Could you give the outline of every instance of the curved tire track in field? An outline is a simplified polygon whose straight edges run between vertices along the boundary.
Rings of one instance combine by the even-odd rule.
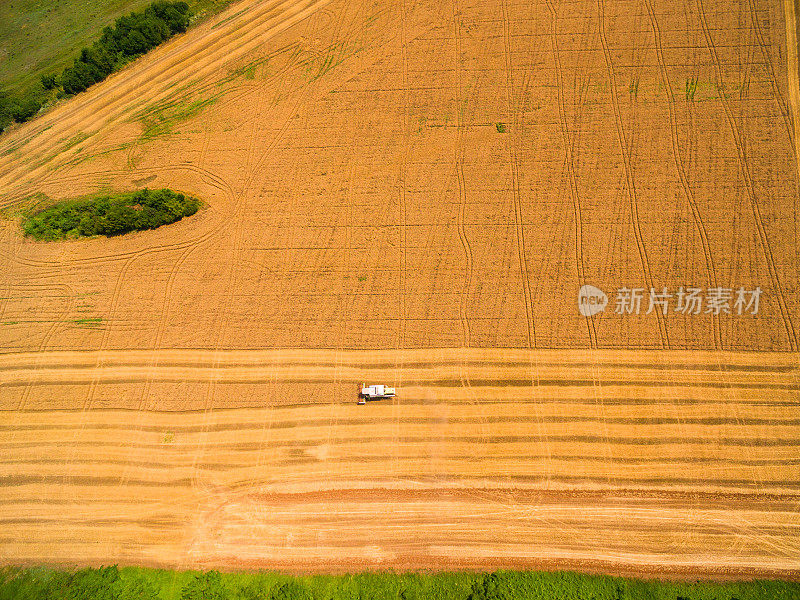
[[[786,21],[787,73],[789,104],[792,123],[793,137],[795,141],[794,150],[798,172],[800,174],[800,146],[797,142],[800,137],[800,66],[798,62],[798,43],[797,30],[798,8],[795,0],[784,0],[784,12]]]
[[[519,162],[516,149],[517,129],[519,122],[519,113],[518,108],[515,104],[515,97],[513,79],[513,69],[511,57],[512,52],[508,0],[502,0],[500,4],[503,33],[504,53],[506,76],[506,90],[508,101],[509,115],[512,119],[513,127],[509,137],[509,149],[514,219],[519,267],[526,314],[527,338],[527,348],[536,348],[536,339],[532,300],[526,254],[523,216],[521,206],[519,179]]]
[[[652,0],[644,0],[648,13],[653,31],[656,53],[662,80],[666,92],[671,132],[671,138],[673,161],[692,214],[695,225],[700,236],[706,267],[708,279],[711,287],[718,287],[715,267],[711,251],[706,228],[703,222],[699,208],[693,194],[680,153],[677,120],[675,113],[675,99],[669,79],[663,55],[663,50],[660,30],[652,4]],[[712,320],[714,329],[714,342],[717,349],[722,349],[722,341],[720,321],[720,315],[714,315]]]
[[[256,161],[254,156],[256,149],[255,136],[251,135],[246,157],[246,163],[247,167],[245,181],[242,187],[242,194],[237,195],[235,200],[232,204],[232,211],[228,220],[234,228],[231,266],[228,273],[228,281],[225,290],[235,290],[236,269],[242,264],[240,257],[242,242],[242,221],[239,217],[245,203],[245,191],[253,188],[255,183],[261,172],[261,165],[272,153],[277,145],[285,136],[291,127],[293,119],[299,112],[303,106],[313,98],[317,87],[316,81],[302,88],[296,99],[292,109],[280,128],[265,149],[261,151]],[[214,344],[215,351],[219,351],[222,345],[226,330],[225,324],[228,305],[222,307],[222,314],[217,315],[215,326],[217,332]],[[205,395],[205,410],[206,419],[210,417],[213,410],[213,401],[217,388],[217,381],[213,379],[208,382],[208,386]],[[192,477],[195,486],[199,489],[204,489],[195,468]],[[195,466],[201,461],[203,457],[197,456],[195,462]],[[341,21],[335,30],[340,31]],[[253,127],[258,124],[253,120]]]
[[[466,204],[466,194],[463,170],[463,150],[460,149],[456,167],[458,184],[459,202],[457,221],[457,225],[459,237],[465,257],[465,276],[459,303],[459,310],[462,326],[463,343],[466,348],[471,346],[471,332],[467,307],[469,299],[473,272],[473,253],[466,232],[464,223]]]
[[[38,347],[38,352],[42,352],[46,351],[52,338],[59,326],[63,325],[66,319],[74,307],[75,295],[73,288],[67,284],[44,284],[42,285],[31,285],[13,286],[17,287],[53,289],[54,288],[63,291],[67,301],[64,308],[61,312],[59,318],[55,319],[44,335]],[[17,408],[18,411],[24,410],[29,398],[32,387],[31,385],[25,387],[24,391]]]
[[[37,153],[41,156],[69,138],[69,132],[95,130],[121,122],[138,105],[141,95],[138,86],[149,85],[148,101],[152,104],[168,96],[175,85],[183,80],[190,65],[202,64],[202,68],[191,71],[196,78],[213,77],[220,67],[263,43],[264,36],[274,34],[306,17],[329,0],[283,0],[260,6],[258,16],[249,15],[250,19],[238,18],[226,23],[215,32],[211,23],[183,35],[154,52],[154,56],[124,70],[51,112],[11,133],[5,140],[9,148],[18,150],[12,158],[0,159],[0,185],[6,181],[8,189],[21,190],[8,194],[0,206],[12,205],[24,192],[24,188],[45,166],[29,170],[29,164]],[[47,132],[35,145],[31,141],[38,135]],[[25,169],[28,173],[19,178],[17,174],[18,169]],[[106,98],[116,91],[120,92],[116,97]],[[25,145],[25,152],[18,152]],[[254,1],[253,6],[261,4]]]
[[[172,299],[172,291],[175,280],[183,264],[194,250],[199,248],[200,244],[187,246],[172,267],[166,285],[159,323],[156,330],[155,340],[152,347],[154,351],[162,347],[163,334],[166,327]],[[211,137],[211,131],[210,126],[206,124],[203,143],[200,154],[198,168],[202,169],[205,161]],[[142,409],[149,396],[151,382],[149,379],[142,391],[139,404],[140,411]],[[226,186],[229,193],[228,199],[229,203],[233,202],[234,194],[232,188]],[[156,366],[157,362],[154,358],[153,366]]]
[[[757,230],[760,243],[769,272],[770,277],[779,307],[791,351],[797,351],[798,347],[797,336],[778,275],[774,257],[759,206],[746,155],[742,144],[740,132],[729,104],[725,90],[721,66],[714,42],[709,29],[702,0],[696,0],[699,18],[708,50],[714,63],[719,93],[736,148],[741,175],[744,181],[753,217]]]
[[[464,125],[463,120],[463,83],[461,57],[461,34],[460,30],[458,1],[454,0],[453,9],[454,42],[455,48],[455,60],[457,95],[456,123],[457,127],[456,152],[456,175],[458,194],[457,230],[466,262],[465,269],[465,275],[459,302],[459,311],[462,327],[463,345],[468,348],[471,344],[471,334],[467,308],[473,272],[473,254],[465,229],[466,193],[465,182],[463,170],[464,155],[463,138]]]
[[[405,347],[405,326],[407,306],[405,301],[406,289],[406,257],[407,237],[406,225],[407,215],[406,192],[406,177],[407,165],[410,151],[409,134],[409,85],[408,81],[407,32],[406,0],[400,0],[398,5],[400,24],[400,46],[401,84],[403,91],[403,102],[401,118],[401,152],[399,168],[398,188],[399,238],[399,288],[398,321],[396,348],[401,349]],[[402,368],[402,363],[397,366]]]
[[[630,208],[632,225],[642,267],[648,287],[654,289],[654,282],[641,230],[635,184],[630,163],[630,154],[625,135],[617,94],[613,62],[606,38],[605,29],[604,6],[606,0],[597,0],[599,23],[599,36],[608,73],[614,114],[616,123],[617,135],[626,178],[626,187]],[[662,348],[670,348],[669,336],[664,317],[660,310],[655,310]]]
[[[566,162],[575,223],[575,253],[578,276],[579,286],[587,285],[583,252],[583,239],[582,226],[583,220],[573,157],[574,145],[569,132],[564,99],[563,72],[558,45],[557,30],[558,15],[556,9],[551,0],[546,0],[547,6],[551,15],[550,42],[555,68],[559,121]],[[595,320],[591,317],[585,317],[591,349],[598,346]]]
[[[231,225],[229,219],[221,219],[211,229],[189,241],[172,244],[157,244],[129,254],[114,284],[109,311],[108,323],[104,331],[100,347],[101,351],[107,349],[116,316],[120,293],[125,280],[126,273],[135,260],[142,257],[176,248],[184,249],[178,262],[182,263],[193,251],[214,238]],[[236,207],[237,199],[232,188],[222,179],[197,166],[187,164],[183,166],[188,170],[196,172],[202,177],[206,176],[211,180],[212,184],[229,197],[226,206]],[[83,410],[90,410],[93,404],[99,380],[95,378],[89,384]],[[171,294],[171,286],[178,271],[180,264],[175,264],[171,271],[167,286],[164,310],[166,310],[166,303]],[[148,378],[140,398],[140,404],[146,401],[150,382]],[[162,314],[157,335],[160,340],[165,324],[165,314]],[[102,368],[102,359],[98,358],[97,368]],[[124,473],[121,484],[125,485],[126,477]],[[159,171],[170,170],[168,168],[152,170]],[[75,437],[81,433],[79,430]],[[158,362],[153,360],[153,365]]]
[[[255,187],[255,183],[261,172],[261,165],[273,152],[278,143],[283,139],[291,127],[293,119],[305,104],[313,98],[319,83],[315,81],[300,89],[292,109],[280,128],[265,149],[261,150],[260,154],[255,161],[255,136],[251,134],[246,155],[246,174],[241,194],[237,195],[229,219],[234,228],[231,266],[228,272],[228,282],[225,289],[230,290],[236,289],[235,281],[237,276],[236,270],[243,262],[240,258],[242,243],[242,221],[239,217],[245,203],[245,191]],[[226,331],[225,322],[227,318],[227,303],[215,320],[216,336],[214,344],[215,351],[220,351]],[[204,412],[207,419],[212,415],[214,396],[217,390],[217,381],[213,378],[209,383],[205,394],[205,405]],[[194,468],[192,476],[195,487],[203,489],[205,494],[209,491],[203,487],[198,470]],[[335,28],[337,33],[341,31],[343,12]],[[194,462],[195,467],[203,458],[199,455]],[[257,106],[262,106],[260,97]],[[253,128],[258,124],[253,121]],[[261,111],[257,107],[256,114]]]
[[[55,260],[24,259],[16,255],[10,255],[0,249],[0,255],[12,262],[20,265],[34,267],[51,267],[60,268],[79,265],[91,265],[128,259],[145,251],[156,252],[166,251],[195,246],[218,234],[221,229],[225,227],[225,221],[221,215],[217,222],[212,222],[210,229],[192,238],[169,243],[161,243],[142,249],[77,258],[66,258]],[[165,173],[185,171],[196,173],[209,185],[220,191],[230,201],[235,195],[230,185],[222,178],[198,166],[188,163],[181,163],[175,166],[144,168],[141,173]],[[103,170],[91,174],[116,175],[130,174],[126,171],[114,170]],[[63,179],[82,178],[78,175]]]
[[[747,0],[753,26],[752,28],[755,32],[759,47],[768,71],[770,82],[776,102],[786,127],[790,143],[794,148],[795,142],[794,130],[792,126],[786,101],[778,86],[777,79],[769,48],[764,40],[760,22],[755,5],[754,0]],[[787,45],[792,43],[792,40],[787,40]],[[785,18],[791,18],[787,14]]]

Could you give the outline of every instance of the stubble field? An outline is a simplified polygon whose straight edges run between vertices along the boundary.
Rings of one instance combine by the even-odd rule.
[[[190,219],[159,229],[115,238],[43,244],[23,239],[12,219],[0,228],[0,560],[6,563],[140,563],[173,566],[277,567],[300,570],[525,566],[568,567],[635,573],[796,576],[800,567],[798,288],[797,97],[793,5],[774,1],[710,2],[378,2],[245,0],[88,91],[0,139],[0,205],[10,217],[37,192],[58,199],[106,189],[171,187],[203,198],[208,207]],[[761,288],[758,314],[661,313],[615,314],[615,290],[622,288]],[[607,311],[586,319],[577,311],[577,290],[588,283],[610,294]],[[356,389],[363,380],[397,385],[397,399],[356,407]]]

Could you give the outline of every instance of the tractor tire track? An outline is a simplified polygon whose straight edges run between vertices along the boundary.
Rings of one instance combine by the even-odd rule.
[[[464,227],[466,199],[465,184],[463,170],[463,154],[460,153],[456,167],[460,200],[458,210],[457,225],[459,236],[464,253],[466,262],[465,269],[465,276],[459,303],[459,310],[462,326],[463,342],[466,347],[470,347],[471,343],[471,334],[470,325],[467,307],[471,287],[473,270],[473,253]]]
[[[759,47],[768,71],[770,82],[776,102],[784,122],[791,145],[795,146],[795,141],[794,130],[792,126],[786,100],[780,90],[778,84],[775,69],[771,57],[770,49],[765,42],[754,0],[747,0],[754,32],[758,41]],[[792,43],[788,39],[786,43]]]
[[[171,90],[172,84],[183,71],[181,63],[164,68],[164,63],[169,64],[169,58],[188,59],[194,61],[208,58],[205,54],[210,52],[213,57],[223,56],[222,61],[218,60],[199,72],[203,74],[213,72],[212,65],[216,66],[219,62],[228,61],[238,54],[232,51],[241,49],[243,44],[254,36],[259,35],[259,27],[281,13],[280,8],[297,4],[297,0],[278,0],[262,9],[262,14],[256,19],[244,20],[238,18],[238,26],[232,27],[237,20],[230,22],[227,27],[218,33],[226,35],[211,40],[205,39],[209,37],[214,38],[214,34],[209,31],[199,30],[193,35],[184,35],[165,45],[162,52],[158,48],[153,54],[165,53],[165,56],[159,56],[138,69],[125,70],[119,73],[135,78],[139,71],[154,70],[160,74],[156,77],[148,80],[149,85],[163,81],[171,84],[158,89],[158,93]],[[124,106],[129,96],[139,96],[138,90],[126,91],[127,97],[116,98],[94,109],[95,117],[105,115],[100,109],[120,105]],[[95,93],[96,98],[90,98],[97,101],[114,90],[124,86],[128,81],[115,81],[113,86],[97,84],[104,87]],[[75,102],[76,106],[63,109],[68,114],[59,116],[58,125],[62,126],[69,122],[67,117],[82,110],[88,112],[85,105]],[[249,38],[237,35],[241,28],[253,32]],[[189,48],[192,44],[202,46],[198,52],[190,52]],[[231,39],[239,42],[239,46],[233,46],[228,43]],[[40,124],[56,120],[45,118]],[[178,46],[166,52],[168,46]],[[177,57],[183,51],[187,56]],[[0,167],[6,162],[0,159]],[[35,135],[38,131],[33,131],[30,135]],[[164,99],[158,95],[157,100]],[[18,145],[11,148],[18,149]],[[171,69],[177,72],[172,74]],[[182,46],[180,42],[186,42]],[[186,37],[190,38],[187,42]]]
[[[50,163],[28,171],[31,152],[41,152],[59,142],[52,139],[61,131],[73,130],[82,123],[81,130],[98,130],[92,124],[102,121],[102,128],[107,128],[130,111],[130,104],[142,98],[136,89],[126,90],[137,77],[146,77],[146,72],[155,71],[159,75],[148,79],[148,86],[160,85],[147,96],[152,106],[170,95],[173,85],[185,77],[185,61],[205,61],[202,68],[195,71],[195,79],[199,80],[204,76],[213,76],[222,65],[260,45],[266,34],[274,34],[306,17],[328,0],[284,0],[275,4],[283,10],[264,8],[259,19],[239,22],[235,29],[230,22],[223,30],[228,33],[221,38],[210,31],[191,32],[177,39],[166,55],[144,63],[141,67],[123,71],[111,78],[107,85],[101,83],[96,93],[88,92],[89,103],[83,94],[75,99],[65,115],[61,109],[56,109],[41,120],[32,121],[30,137],[47,130],[48,135],[36,144],[27,146],[25,156],[4,160],[0,156],[0,183],[4,180],[15,181],[14,189],[23,189],[43,169],[52,170],[55,166]],[[120,96],[107,101],[105,96],[117,89],[122,89]],[[12,204],[23,192],[11,192],[7,196]],[[171,57],[176,66],[163,68],[163,63],[168,62]],[[28,174],[19,178],[16,173],[20,169],[26,169]],[[244,28],[248,33],[242,37],[238,32]],[[265,32],[261,28],[268,23],[272,24]],[[0,206],[7,206],[10,202],[6,199]],[[8,160],[19,162],[17,168]],[[70,137],[65,132],[60,139]],[[199,44],[202,50],[194,49]]]
[[[463,110],[464,105],[462,97],[463,91],[461,56],[461,47],[460,14],[458,0],[453,0],[453,13],[456,79],[457,93],[456,97],[458,106],[456,111],[457,127],[456,152],[456,177],[459,197],[457,217],[457,229],[466,263],[464,280],[459,305],[459,311],[462,327],[463,345],[467,347],[471,346],[471,335],[467,307],[471,286],[471,282],[473,271],[473,255],[465,229],[466,191],[463,167],[464,158],[463,135],[464,128],[463,117]]]
[[[677,118],[675,112],[675,100],[663,55],[661,33],[652,4],[652,0],[644,0],[648,13],[654,37],[654,43],[663,85],[666,92],[669,115],[673,161],[686,198],[688,202],[696,228],[700,237],[705,260],[706,270],[710,287],[718,287],[716,272],[706,228],[689,182],[680,152]],[[722,341],[720,319],[719,315],[714,315],[712,320],[714,332],[714,342],[717,349],[722,350]]]
[[[642,267],[648,287],[654,289],[654,282],[641,230],[636,192],[630,160],[630,153],[627,145],[617,93],[613,64],[606,37],[605,28],[604,8],[605,0],[597,0],[599,23],[599,35],[610,83],[612,104],[616,125],[617,134],[626,177],[626,187],[630,208],[632,225]],[[668,333],[664,317],[660,310],[655,310],[662,348],[670,348]]]
[[[405,303],[406,287],[406,248],[407,244],[406,235],[407,206],[406,197],[406,174],[407,164],[410,152],[409,127],[409,105],[410,101],[408,75],[406,5],[404,0],[400,0],[398,6],[400,14],[400,30],[401,34],[400,45],[401,81],[403,92],[403,103],[401,117],[402,132],[401,137],[401,152],[399,170],[398,211],[400,244],[399,253],[399,279],[398,328],[396,346],[398,350],[405,347],[405,332],[406,312],[407,308]],[[402,368],[402,362],[398,364],[398,368]]]
[[[744,180],[754,222],[757,228],[759,240],[779,307],[780,312],[786,332],[789,348],[793,352],[798,351],[798,344],[796,332],[790,315],[785,296],[777,271],[774,258],[756,195],[754,185],[737,123],[730,107],[724,87],[724,83],[721,66],[713,39],[709,29],[702,0],[696,0],[697,9],[707,48],[711,55],[714,64],[719,93],[736,148],[738,161],[742,178]]]
[[[109,342],[112,329],[115,321],[120,293],[128,270],[136,259],[180,246],[184,251],[181,257],[188,257],[192,251],[221,233],[230,223],[226,220],[220,220],[218,226],[185,244],[166,244],[156,245],[143,249],[132,254],[127,258],[114,284],[109,311],[108,324],[104,331],[100,346],[101,351],[106,350]],[[83,409],[84,413],[91,410],[99,381],[94,378],[89,386]],[[225,193],[232,193],[232,189],[218,177],[220,183],[218,188]],[[191,165],[190,169],[202,174],[207,173],[204,169]],[[162,317],[159,327],[159,332],[162,332],[165,325],[165,313]],[[170,279],[174,283],[174,277],[177,273],[177,264],[171,272]],[[149,393],[149,380],[145,383],[144,391]],[[140,403],[145,401],[147,396],[143,393],[140,399]],[[120,483],[125,484],[126,480],[124,472]],[[98,359],[98,368],[102,368],[102,359]],[[217,177],[209,174],[212,179]],[[169,288],[167,294],[172,294]],[[81,433],[79,430],[75,437]]]
[[[500,4],[502,18],[505,67],[506,73],[506,90],[508,101],[509,114],[514,124],[513,129],[510,134],[509,148],[515,232],[519,267],[523,292],[527,327],[526,338],[528,348],[536,348],[536,342],[535,327],[527,261],[523,219],[521,204],[518,168],[519,163],[516,148],[519,120],[519,112],[515,102],[511,56],[512,49],[509,16],[508,0],[502,0]]]
[[[794,151],[798,175],[800,175],[800,146],[797,141],[800,137],[800,66],[798,62],[798,43],[797,30],[798,8],[795,0],[784,0],[784,12],[786,23],[787,63],[787,76],[789,103],[792,125],[794,143]]]
[[[36,286],[34,287],[53,288],[58,289],[64,292],[64,295],[67,300],[64,309],[51,325],[48,329],[38,347],[37,353],[41,353],[47,351],[51,340],[58,328],[63,325],[66,319],[74,308],[75,300],[75,295],[74,290],[69,284],[58,284],[54,286]],[[28,385],[25,388],[16,410],[23,411],[28,401],[31,391],[32,386]]]
[[[248,169],[242,192],[236,198],[230,220],[234,225],[232,260],[226,290],[236,289],[234,283],[236,276],[236,268],[240,263],[239,256],[241,252],[242,240],[242,221],[240,217],[240,213],[244,205],[245,194],[254,187],[255,178],[260,174],[262,162],[270,156],[274,148],[285,135],[289,128],[295,115],[297,115],[304,104],[312,98],[316,85],[312,84],[304,89],[302,94],[298,94],[297,100],[280,130],[253,164],[252,159],[256,150],[255,139],[255,130],[251,136],[246,158],[246,164]],[[213,400],[217,390],[218,380],[213,378],[209,383],[207,388],[204,413],[207,423],[213,411]],[[199,453],[193,465],[192,474],[193,487],[198,490],[202,490],[205,495],[209,493],[207,486],[201,481],[201,471],[198,466],[203,457]],[[222,308],[223,314],[219,316],[217,323],[217,337],[214,345],[215,353],[219,352],[226,329],[224,324],[227,317],[226,310],[228,302]],[[261,97],[256,105],[261,107]],[[253,127],[257,127],[257,122],[253,120]]]
[[[551,16],[550,37],[551,49],[555,66],[559,122],[565,154],[565,159],[573,208],[575,228],[574,234],[575,240],[575,257],[579,287],[587,284],[583,251],[582,213],[573,158],[574,145],[569,132],[564,99],[564,93],[563,72],[558,44],[557,22],[558,18],[557,11],[551,0],[545,0]],[[598,345],[595,321],[590,317],[585,317],[589,339],[590,347],[595,349]]]

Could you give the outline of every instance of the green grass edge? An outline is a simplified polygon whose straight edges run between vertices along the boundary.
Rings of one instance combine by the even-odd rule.
[[[0,122],[0,135],[47,113],[57,106],[77,95],[59,94],[58,86],[52,89],[44,89],[40,80],[44,76],[60,76],[62,71],[72,65],[75,59],[79,57],[81,48],[89,46],[100,38],[104,26],[112,27],[117,18],[128,15],[137,10],[146,8],[149,4],[135,0],[104,0],[99,8],[94,9],[101,12],[108,10],[107,20],[98,19],[93,28],[94,36],[81,36],[77,46],[68,50],[60,49],[59,44],[52,42],[48,59],[39,60],[28,68],[18,70],[14,77],[8,74],[4,77],[0,77],[0,94],[7,94],[16,101],[24,103],[36,102],[37,109],[25,119],[14,119],[4,126]],[[192,15],[187,32],[223,12],[240,0],[185,0],[190,8]],[[13,8],[13,2],[11,8],[3,7],[14,19],[24,24],[18,30],[25,30],[28,26],[23,12]],[[65,0],[66,12],[87,10],[85,4],[74,0]],[[31,19],[35,19],[34,13],[41,11],[46,4],[37,4],[31,7],[26,4],[35,0],[25,0],[20,3],[32,13]],[[114,71],[118,72],[155,50],[157,46],[141,56],[134,58]],[[48,39],[58,40],[65,37],[57,28],[48,35]],[[3,58],[4,45],[0,42],[0,62]],[[15,40],[6,40],[7,43],[15,43]],[[115,10],[117,4],[121,5]]]
[[[500,571],[489,574],[470,572],[415,573],[373,572],[339,575],[316,575],[294,576],[277,572],[261,571],[248,572],[178,571],[140,567],[68,570],[45,567],[21,568],[7,567],[0,572],[0,599],[37,600],[41,598],[107,598],[150,600],[238,599],[247,600],[265,599],[332,600],[379,599],[532,600],[797,600],[800,596],[800,583],[778,580],[730,581],[726,582],[698,581],[689,582],[649,580],[569,572],[527,571]],[[18,584],[23,580],[28,583],[25,589]]]

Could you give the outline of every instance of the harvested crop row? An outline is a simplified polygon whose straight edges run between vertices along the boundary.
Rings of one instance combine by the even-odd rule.
[[[180,566],[219,565],[322,570],[359,568],[577,564],[579,560],[600,569],[670,570],[680,572],[785,574],[798,567],[793,507],[800,495],[797,452],[800,424],[795,408],[798,390],[787,391],[787,402],[779,402],[771,386],[798,385],[798,364],[787,354],[730,354],[711,365],[682,352],[669,357],[674,364],[687,363],[682,371],[664,371],[661,352],[640,353],[485,351],[402,352],[406,368],[387,367],[398,358],[394,353],[242,351],[219,355],[187,350],[163,353],[158,369],[182,370],[214,361],[203,378],[224,388],[212,408],[188,400],[172,409],[137,411],[97,398],[106,407],[82,411],[66,404],[10,413],[0,431],[0,523],[9,536],[0,542],[1,552],[31,561],[50,559],[78,539],[88,561],[106,559]],[[32,382],[50,368],[76,387],[92,381],[69,367],[70,360],[91,365],[96,357],[72,353],[49,354],[0,356],[0,373],[9,386]],[[223,385],[227,372],[238,372],[246,363],[261,374],[257,406],[230,409],[225,393],[236,394],[238,385]],[[396,400],[356,406],[357,376],[424,382],[402,387]],[[317,377],[319,393],[288,406],[274,391],[295,378]],[[619,388],[620,368],[632,382],[659,373],[640,402]],[[108,353],[101,369],[112,371],[147,358],[134,353]],[[576,388],[571,364],[594,363],[592,386]],[[508,388],[491,384],[519,370],[539,384]],[[446,384],[437,378],[457,364],[470,387]],[[715,391],[680,386],[713,373],[719,384]],[[336,358],[343,364],[360,365],[356,374],[337,374],[324,364]],[[140,371],[128,385],[142,386],[149,372]],[[67,510],[58,499],[73,498]]]

